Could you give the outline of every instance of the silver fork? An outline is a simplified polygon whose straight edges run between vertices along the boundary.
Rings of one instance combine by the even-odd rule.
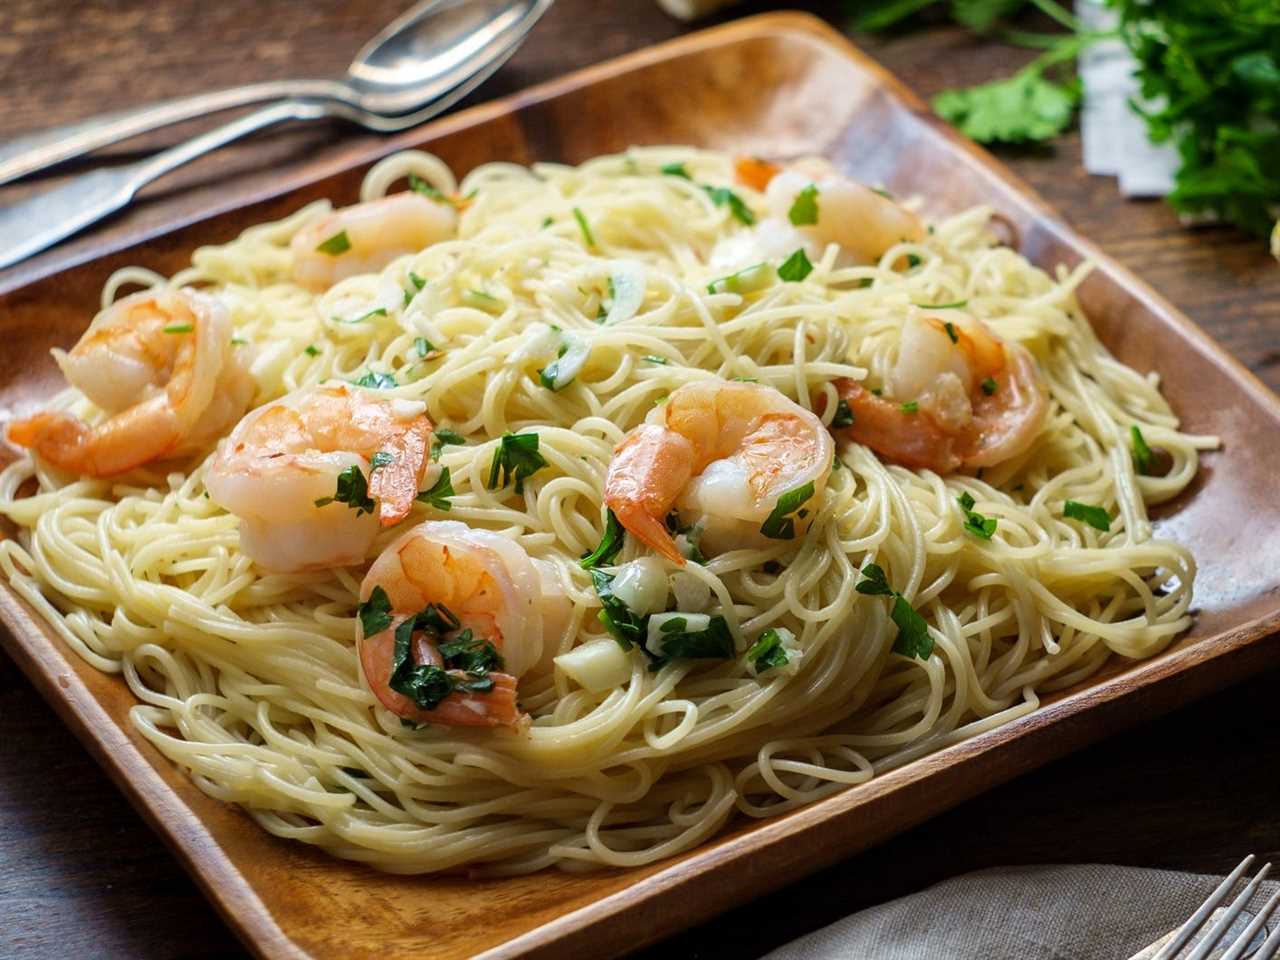
[[[1229,905],[1223,909],[1218,909],[1256,859],[1250,854],[1222,882],[1183,925],[1165,941],[1153,945],[1130,960],[1207,960],[1244,911],[1271,869],[1271,863],[1264,864]],[[1280,902],[1280,891],[1276,891],[1265,903],[1240,934],[1226,946],[1225,952],[1215,960],[1241,960]],[[1272,960],[1280,950],[1280,927],[1276,928],[1255,951],[1247,954],[1248,960]],[[1179,957],[1201,928],[1213,916],[1214,923],[1189,953]]]

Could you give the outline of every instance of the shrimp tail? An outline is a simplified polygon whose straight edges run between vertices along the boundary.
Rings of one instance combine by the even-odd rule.
[[[871,393],[858,382],[848,378],[840,378],[835,383],[838,394],[845,401],[854,417],[853,425],[840,430],[849,438],[904,466],[914,469],[930,469],[941,474],[954,472],[964,461],[957,449],[957,440],[941,429],[925,411],[907,412],[898,404]]]
[[[142,404],[93,428],[78,418],[61,411],[46,411],[11,424],[8,435],[12,442],[31,450],[57,468],[91,476],[109,476],[125,472],[151,460],[159,458],[172,449],[178,439],[177,428],[162,399],[158,396],[154,401]],[[134,427],[145,418],[148,429],[140,431]]]
[[[620,442],[609,465],[604,487],[605,501],[625,529],[667,559],[683,566],[685,561],[665,525],[665,519],[693,474],[694,452],[692,444],[682,436],[652,423],[637,428]]]
[[[393,525],[408,515],[418,494],[418,484],[426,460],[431,431],[430,424],[423,420],[417,429],[404,431],[388,443],[386,451],[394,458],[392,462],[372,471],[369,483],[369,493],[378,503],[379,522],[383,527]]]

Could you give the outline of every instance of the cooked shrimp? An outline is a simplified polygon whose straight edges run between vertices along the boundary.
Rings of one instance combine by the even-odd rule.
[[[935,314],[915,314],[904,325],[898,357],[886,385],[888,396],[876,396],[854,380],[839,380],[836,387],[855,418],[847,434],[879,454],[908,467],[931,469],[939,473],[993,466],[1026,451],[1036,439],[1047,410],[1047,400],[1034,359],[1025,348],[1001,340],[976,318],[948,309],[945,319]]]
[[[234,345],[228,310],[214,298],[186,289],[141,292],[122,299],[102,312],[71,351],[53,353],[68,382],[109,415],[93,427],[66,412],[48,411],[10,425],[9,438],[61,469],[92,476],[111,476],[155,460],[189,454],[209,445],[242,415],[256,390],[243,350]]]
[[[676,563],[685,563],[664,521],[674,507],[702,530],[702,545],[712,552],[760,542],[762,523],[771,516],[783,495],[813,484],[812,497],[821,493],[833,462],[834,444],[818,418],[772,388],[751,383],[704,380],[680,386],[651,416],[651,421],[634,428],[616,447],[605,480],[604,499],[626,529],[657,552]],[[803,505],[796,502],[788,530],[807,528]]]
[[[813,187],[812,202],[816,210],[816,223],[796,225],[795,229],[815,247],[811,252],[818,256],[826,244],[835,243],[848,253],[865,262],[877,261],[892,246],[905,241],[918,242],[926,236],[925,225],[918,216],[888,197],[836,172],[825,160],[799,160],[770,179],[766,191],[766,201],[771,219],[791,224],[790,213],[803,192]]]
[[[361,601],[367,601],[377,587],[384,591],[390,604],[391,626],[369,637],[358,635],[359,657],[367,684],[384,707],[401,717],[418,722],[479,726],[515,726],[520,715],[516,700],[516,680],[534,668],[545,669],[569,623],[570,603],[550,564],[530,558],[517,542],[496,532],[471,528],[457,521],[427,521],[406,532],[375,560],[361,586]],[[395,652],[395,628],[433,603],[457,620],[458,630],[470,629],[475,642],[491,642],[501,657],[497,672],[487,673],[494,686],[488,691],[453,690],[435,707],[427,710],[389,686]],[[435,642],[450,638],[415,630],[411,651],[414,664],[448,668]],[[463,683],[469,679],[460,670],[451,670],[450,676]]]
[[[340,383],[300,389],[250,412],[224,441],[206,475],[206,486],[213,501],[241,519],[241,550],[266,569],[287,573],[362,562],[381,524],[392,525],[409,514],[425,472],[432,427],[422,402],[397,398]],[[359,475],[356,488],[367,482],[367,497],[375,503],[361,507],[361,497],[348,491],[350,502],[334,501],[341,475],[354,468]],[[372,467],[375,454],[385,454],[389,461]]]
[[[452,238],[457,232],[458,214],[454,204],[411,192],[405,192],[339,209],[305,226],[291,240],[294,282],[315,291],[322,291],[351,276],[379,271],[400,256],[417,252],[437,242]]]

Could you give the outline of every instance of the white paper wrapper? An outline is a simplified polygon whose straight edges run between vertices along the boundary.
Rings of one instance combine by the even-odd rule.
[[[1090,174],[1117,176],[1122,194],[1131,197],[1163,196],[1172,189],[1174,173],[1179,165],[1178,154],[1171,144],[1152,145],[1147,138],[1145,122],[1130,107],[1129,100],[1138,98],[1139,86],[1132,73],[1137,64],[1122,41],[1109,39],[1091,44],[1079,56],[1079,70],[1084,92],[1081,122],[1084,166]],[[1114,28],[1116,15],[1093,0],[1077,0],[1076,13],[1087,29],[1102,31]]]

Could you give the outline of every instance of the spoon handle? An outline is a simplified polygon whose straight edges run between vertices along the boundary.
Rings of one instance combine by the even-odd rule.
[[[246,105],[291,97],[344,97],[345,85],[330,81],[268,81],[165,101],[141,107],[100,115],[87,120],[35,132],[0,144],[0,184],[23,177],[52,165],[135,136],[179,122]]]
[[[71,235],[127,205],[141,187],[186,162],[260,129],[291,119],[313,119],[329,112],[323,103],[287,100],[251,113],[156,155],[127,165],[94,170],[67,183],[0,210],[0,236],[5,241],[0,253],[0,269],[10,266]]]

